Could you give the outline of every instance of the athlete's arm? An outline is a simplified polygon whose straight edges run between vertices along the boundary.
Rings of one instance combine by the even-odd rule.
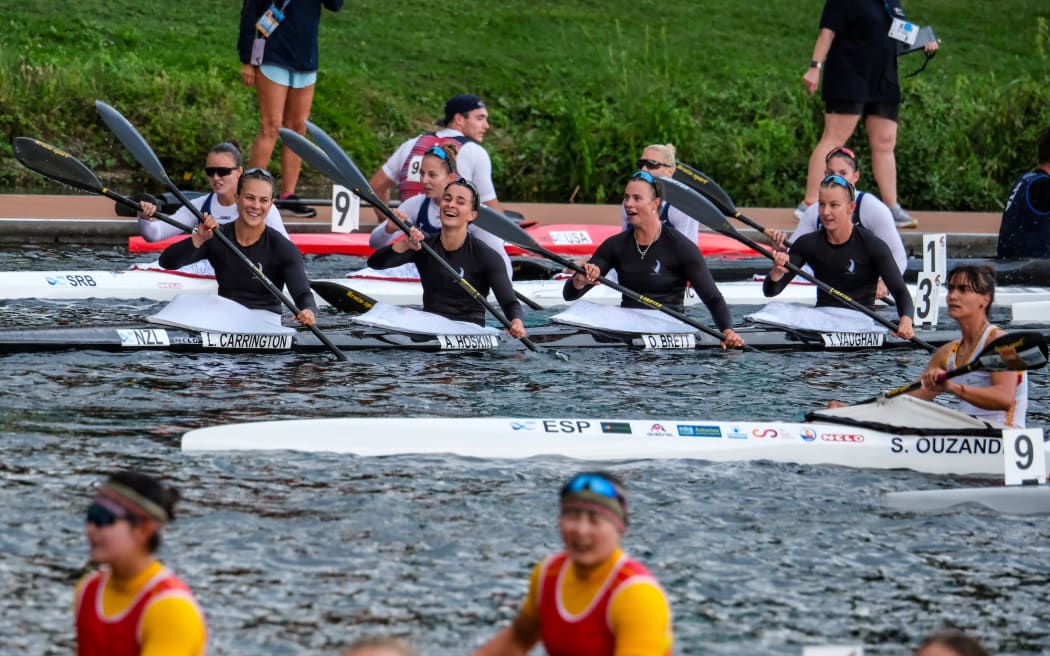
[[[918,379],[924,384],[921,388],[908,393],[911,396],[928,401],[932,400],[944,390],[944,383],[935,383],[937,377],[946,371],[948,355],[955,343],[950,342],[938,348],[931,357],[927,367]]]
[[[610,607],[610,622],[615,638],[615,656],[662,656],[671,652],[672,638],[671,616],[669,604],[662,590],[651,580],[644,580],[622,587],[612,599]]]
[[[732,318],[729,308],[699,250],[694,247],[690,247],[687,262],[688,279],[701,300],[710,312],[718,328],[723,331],[732,326]]]
[[[189,233],[158,219],[147,219],[140,216],[138,220],[139,231],[145,241],[150,242],[160,241],[175,236]],[[172,218],[189,229],[195,228],[198,223],[195,215],[183,205],[172,216]]]
[[[197,656],[204,653],[206,634],[203,619],[196,605],[185,596],[166,596],[150,603],[144,612],[141,625],[141,633],[142,645],[141,656]]]
[[[538,593],[539,583],[543,562],[534,568],[530,578],[528,593],[521,609],[511,625],[502,630],[491,639],[474,652],[473,656],[525,656],[540,640],[540,630],[538,600]]]
[[[273,228],[286,238],[290,239],[289,235],[285,226],[279,210],[276,205],[272,205],[266,217],[265,224],[269,227]]]
[[[373,174],[369,181],[370,185],[374,191],[377,199],[381,201],[384,205],[389,205],[391,192],[396,185],[396,181],[389,176],[382,167]],[[376,217],[378,222],[382,222],[387,217],[377,208],[373,208]]]
[[[902,276],[907,267],[907,254],[900,233],[897,229],[890,210],[885,204],[871,196],[871,194],[865,194],[865,199],[861,207],[861,224],[887,245]]]

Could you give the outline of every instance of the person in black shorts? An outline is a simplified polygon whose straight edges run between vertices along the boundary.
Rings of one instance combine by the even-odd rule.
[[[212,238],[217,228],[249,258],[278,289],[286,287],[300,310],[296,318],[304,326],[314,326],[317,307],[309,283],[302,257],[295,245],[275,229],[266,225],[266,217],[273,203],[276,181],[265,169],[253,168],[245,171],[238,180],[237,191],[238,218],[232,222],[221,225],[208,213],[191,236],[168,247],[161,255],[159,262],[163,268],[175,269],[206,258],[215,270],[219,295],[237,302],[251,309],[262,309],[280,314],[282,305],[227,244]]]
[[[367,260],[367,266],[380,270],[413,262],[418,269],[423,290],[423,310],[449,319],[485,325],[485,308],[472,297],[447,270],[423,248],[420,242],[425,241],[437,255],[455,269],[485,298],[492,291],[510,322],[507,333],[516,338],[526,337],[521,305],[516,297],[505,265],[499,254],[468,232],[468,226],[477,216],[480,204],[478,189],[466,178],[458,178],[446,185],[440,206],[440,233],[427,236],[417,227],[412,228],[408,239],[402,239],[375,251]]]
[[[674,229],[665,229],[659,215],[662,199],[662,190],[659,181],[646,171],[638,171],[632,175],[625,189],[623,204],[629,224],[628,230],[610,237],[601,244],[587,263],[583,265],[586,275],[578,273],[567,281],[563,289],[563,299],[570,301],[580,298],[595,285],[598,278],[613,269],[617,269],[620,284],[680,312],[684,310],[685,283],[690,283],[710,312],[718,328],[725,336],[723,347],[740,347],[745,341],[731,327],[732,320],[727,303],[718,289],[701,253],[694,243]],[[650,307],[624,296],[620,306],[646,309]]]
[[[805,198],[796,211],[796,217],[800,218],[806,207],[817,200],[817,188],[822,177],[826,157],[832,149],[848,142],[859,121],[863,117],[872,153],[872,169],[882,201],[891,208],[897,228],[914,228],[918,225],[899,204],[894,150],[896,145],[898,110],[901,98],[898,80],[897,41],[889,35],[895,19],[903,20],[904,15],[897,0],[826,0],[820,22],[820,30],[808,69],[802,79],[809,93],[816,92],[822,68],[824,72],[822,95],[825,105],[825,119],[823,133],[809,159]],[[923,49],[928,53],[938,49],[936,40]]]
[[[895,301],[899,316],[898,330],[893,334],[903,339],[910,339],[915,335],[911,319],[915,309],[910,294],[888,246],[863,226],[853,224],[851,219],[855,206],[855,189],[844,177],[832,175],[824,178],[819,188],[820,218],[825,230],[805,234],[795,241],[788,252],[774,252],[774,265],[763,283],[763,292],[766,297],[773,297],[780,293],[796,275],[784,266],[789,261],[797,267],[809,264],[815,277],[851,297],[860,304],[874,309],[876,285],[881,276]],[[818,290],[816,307],[850,307],[830,294]]]

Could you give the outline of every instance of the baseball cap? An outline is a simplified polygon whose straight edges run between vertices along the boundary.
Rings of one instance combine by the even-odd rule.
[[[446,102],[444,110],[445,115],[443,119],[436,121],[436,125],[445,126],[453,119],[456,114],[465,114],[477,109],[486,108],[485,104],[478,96],[467,94],[462,94],[453,97]]]

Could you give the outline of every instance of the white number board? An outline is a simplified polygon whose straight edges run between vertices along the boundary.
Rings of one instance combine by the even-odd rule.
[[[1042,429],[1004,429],[1002,433],[1006,485],[1039,484],[1045,484],[1047,477],[1045,453],[1045,448]]]
[[[923,272],[931,272],[937,274],[940,278],[938,284],[942,284],[946,282],[947,263],[946,252],[946,233],[932,233],[923,235]]]
[[[802,652],[802,656],[863,656],[863,647],[858,645],[851,646],[843,645],[826,645],[824,646],[804,646]]]
[[[913,301],[915,315],[912,322],[917,326],[928,324],[936,326],[939,314],[939,303],[941,291],[940,278],[938,274],[923,271],[918,277]]]
[[[359,229],[360,198],[345,187],[334,184],[332,198],[332,233],[349,233]]]

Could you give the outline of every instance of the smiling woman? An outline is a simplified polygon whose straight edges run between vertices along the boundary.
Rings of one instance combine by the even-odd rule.
[[[561,510],[559,526],[565,551],[541,561],[533,570],[526,599],[513,623],[475,652],[475,656],[528,652],[540,640],[550,656],[574,655],[611,656],[615,653],[655,655],[670,654],[673,642],[670,607],[662,588],[646,567],[630,558],[620,548],[620,541],[628,525],[628,506],[625,486],[620,479],[606,472],[585,472],[576,475],[565,484],[560,492]]]

